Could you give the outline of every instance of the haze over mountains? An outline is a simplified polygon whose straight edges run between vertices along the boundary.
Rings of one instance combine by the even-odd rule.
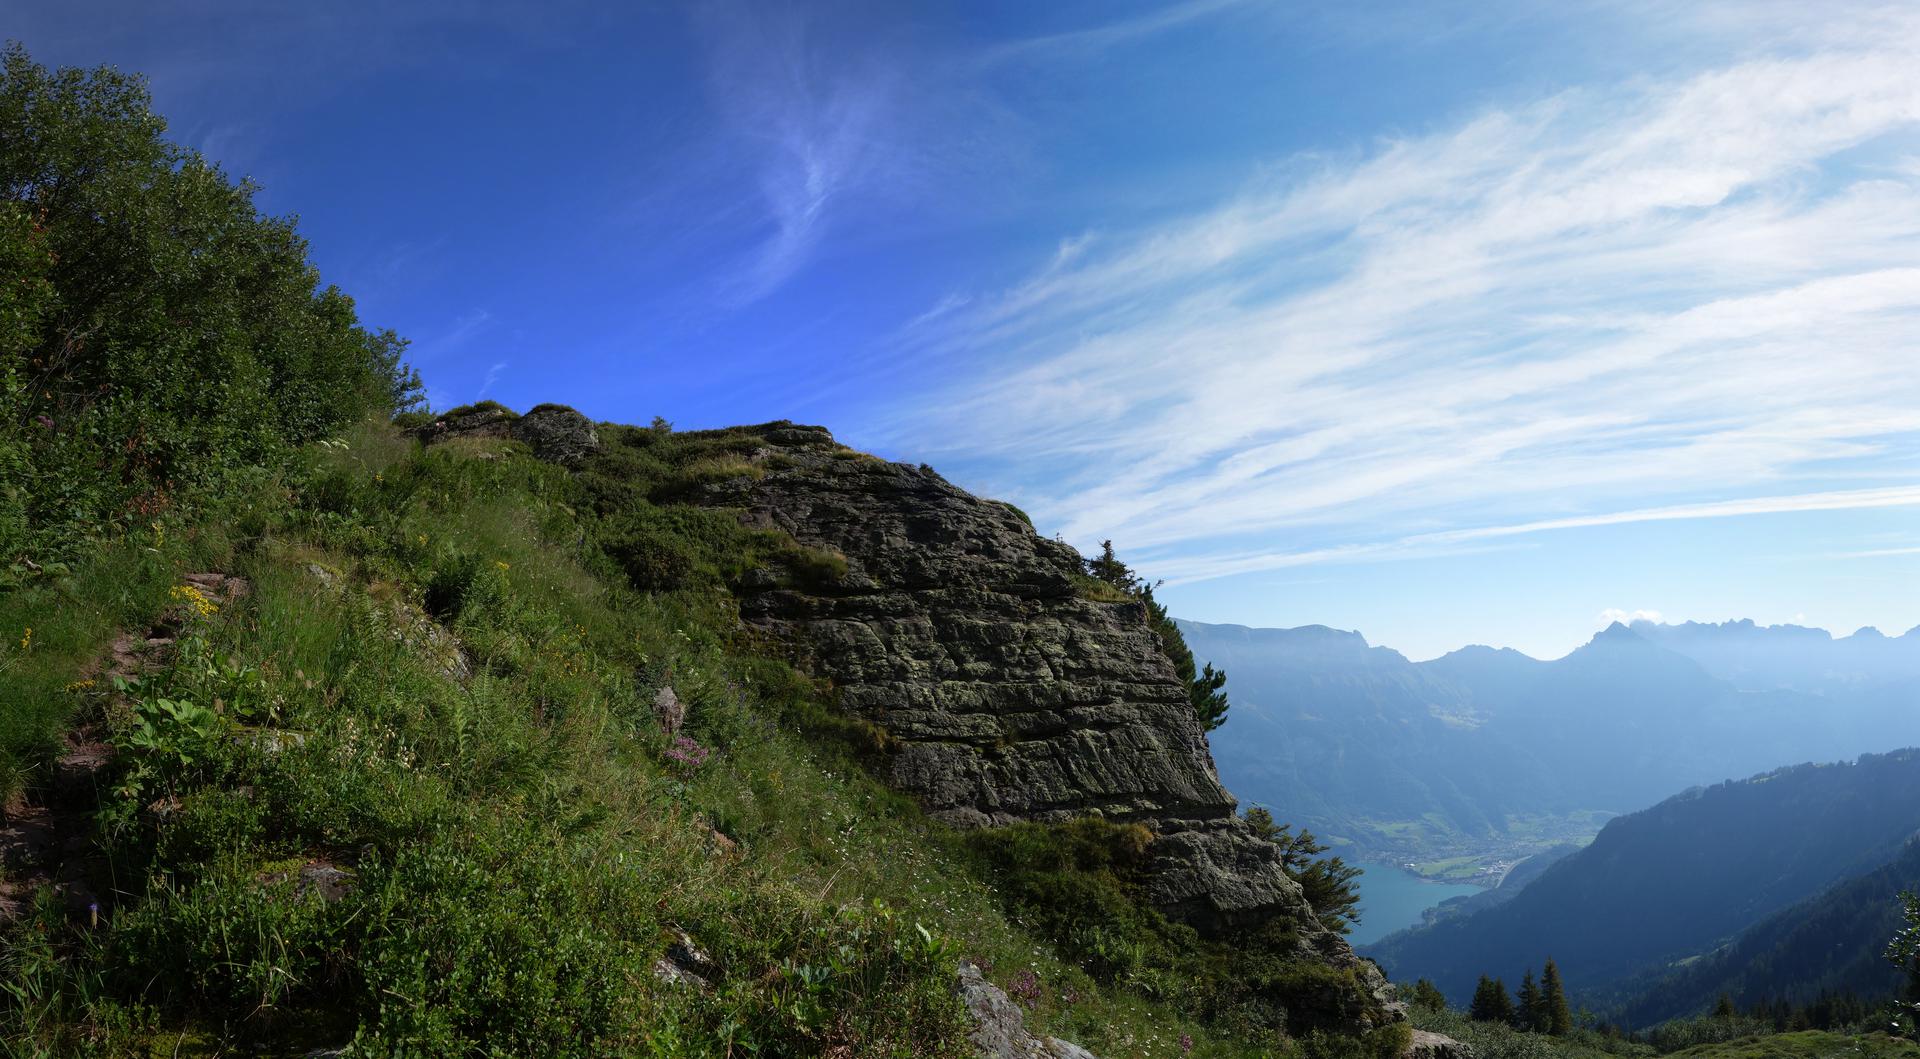
[[[1514,981],[1549,954],[1558,962],[1570,991],[1611,1001],[1636,1025],[1691,1013],[1728,991],[1743,1006],[1759,1000],[1806,999],[1818,988],[1849,987],[1871,996],[1890,993],[1898,978],[1877,954],[1898,923],[1894,894],[1920,880],[1920,852],[1914,841],[1920,821],[1920,751],[1906,750],[1839,764],[1797,766],[1687,792],[1610,822],[1589,846],[1560,860],[1503,904],[1390,936],[1367,950],[1398,979],[1429,977],[1454,999],[1464,1000],[1482,973]]]
[[[1511,650],[1472,646],[1419,664],[1358,634],[1316,626],[1281,630],[1182,622],[1196,656],[1227,670],[1234,708],[1213,746],[1224,781],[1243,801],[1273,805],[1359,859],[1394,859],[1463,872],[1465,857],[1500,866],[1569,838],[1585,838],[1610,816],[1644,808],[1681,791],[1802,762],[1835,761],[1920,743],[1920,627],[1895,637],[1868,630],[1837,638],[1822,630],[1741,622],[1613,625],[1564,658],[1544,662]]]

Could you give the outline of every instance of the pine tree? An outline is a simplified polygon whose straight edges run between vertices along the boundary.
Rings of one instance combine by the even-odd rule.
[[[1479,979],[1469,1011],[1470,1017],[1476,1021],[1506,1023],[1512,1021],[1514,1014],[1514,1004],[1501,980],[1483,975]]]
[[[1559,971],[1554,961],[1549,956],[1543,969],[1542,988],[1544,1007],[1544,1024],[1541,1028],[1553,1036],[1564,1036],[1572,1031],[1573,1021]]]
[[[1137,594],[1140,588],[1140,579],[1125,563],[1118,559],[1112,541],[1102,541],[1102,551],[1098,557],[1083,560],[1088,575],[1130,594]]]
[[[1544,995],[1537,985],[1533,970],[1529,967],[1525,972],[1518,996],[1512,1024],[1517,1028],[1526,1031],[1534,1031],[1542,1028],[1541,1016],[1544,1011]]]
[[[1448,1005],[1444,995],[1430,979],[1420,977],[1413,986],[1411,1001],[1414,1006],[1437,1012],[1447,1010]]]

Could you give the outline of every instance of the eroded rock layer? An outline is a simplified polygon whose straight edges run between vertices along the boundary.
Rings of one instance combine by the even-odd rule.
[[[812,671],[833,681],[844,707],[880,725],[896,744],[888,766],[890,782],[917,795],[934,815],[964,827],[1061,820],[1087,814],[1147,825],[1155,834],[1156,900],[1167,913],[1212,934],[1288,912],[1304,923],[1303,942],[1330,959],[1351,960],[1342,939],[1318,930],[1295,883],[1282,872],[1276,848],[1248,833],[1221,785],[1186,690],[1139,603],[1095,601],[1077,592],[1078,555],[1066,544],[1039,537],[1016,509],[960,491],[928,468],[886,462],[844,449],[825,430],[778,425],[762,429],[767,444],[755,461],[764,473],[704,487],[702,503],[741,509],[750,524],[786,531],[804,545],[845,557],[845,575],[804,581],[768,573],[741,593],[745,620],[793,644]]]

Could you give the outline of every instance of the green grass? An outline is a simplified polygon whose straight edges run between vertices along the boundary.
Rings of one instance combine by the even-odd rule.
[[[223,532],[181,530],[112,544],[70,574],[0,598],[0,618],[36,628],[31,646],[0,664],[0,693],[36,708],[8,714],[7,751],[30,777],[73,715],[103,716],[124,746],[100,814],[100,838],[122,896],[92,929],[50,908],[0,942],[0,1041],[9,1055],[291,1053],[353,1040],[357,1054],[759,1054],[962,1055],[969,1049],[949,983],[962,955],[987,965],[995,981],[1033,974],[1032,1024],[1113,1057],[1194,1055],[1331,1054],[1331,1037],[1290,1044],[1269,1025],[1192,1017],[1201,980],[1172,978],[1164,961],[1115,970],[1064,958],[1054,931],[1023,920],[990,859],[859,767],[883,737],[833,710],[823,690],[743,636],[726,580],[748,564],[770,563],[797,577],[834,578],[845,562],[742,527],[733,516],[653,504],[743,446],[740,435],[639,432],[646,461],[611,461],[576,477],[512,451],[418,445],[375,425],[318,449],[298,475],[211,518]],[[191,627],[175,660],[129,698],[101,688],[66,690],[119,629],[144,627],[189,569],[218,569],[250,578],[253,595]],[[646,549],[604,547],[631,538],[636,510],[687,559],[673,587],[636,590],[627,581]],[[718,969],[710,994],[661,983],[652,970],[682,928],[711,951]],[[669,680],[689,707],[684,732],[705,754],[689,759],[652,718],[653,691]],[[301,891],[300,866],[335,865],[354,880],[337,904]],[[206,708],[192,725],[158,709],[159,699]]]
[[[971,958],[1003,985],[1030,977],[1029,1024],[1111,1058],[1293,1055],[1316,1059],[1396,1053],[1399,1028],[1358,1039],[1326,1033],[1361,1014],[1351,974],[1293,960],[1287,922],[1230,945],[1209,944],[1153,913],[1141,898],[1143,835],[1096,821],[956,834],[871,777],[863,765],[888,749],[886,733],[833,709],[831,691],[788,665],[740,625],[730,584],[756,567],[793,579],[835,579],[846,561],[673,498],[755,445],[749,432],[606,431],[611,451],[576,474],[534,461],[515,445],[421,447],[384,425],[366,425],[315,449],[291,475],[232,498],[201,527],[170,525],[104,544],[76,568],[0,597],[0,631],[30,643],[0,655],[0,692],[10,704],[0,745],[19,784],[38,780],[63,727],[79,717],[103,722],[121,748],[96,822],[112,890],[97,928],[49,907],[0,938],[0,1055],[298,1054],[352,1040],[355,1055],[966,1055],[965,1024],[950,989],[956,961]],[[248,577],[253,594],[187,627],[171,664],[128,694],[74,686],[119,629],[144,629],[186,572],[211,568]],[[712,952],[710,992],[662,982],[653,970],[682,930]],[[1589,1055],[1581,1045],[1471,1028],[1484,1059],[1523,1054]],[[664,682],[688,705],[682,744],[659,729],[652,700]],[[299,882],[310,866],[349,873],[345,897],[330,903]]]
[[[1879,1033],[1849,1034],[1810,1030],[1794,1032],[1750,1036],[1722,1043],[1698,1045],[1672,1054],[1690,1059],[1920,1059],[1920,1044]]]
[[[1474,878],[1482,870],[1479,856],[1459,856],[1418,863],[1414,865],[1414,871],[1423,877],[1456,880],[1466,880]]]

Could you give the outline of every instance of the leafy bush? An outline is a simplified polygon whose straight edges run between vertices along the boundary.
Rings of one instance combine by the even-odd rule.
[[[66,557],[82,539],[116,526],[142,524],[201,496],[251,467],[282,461],[296,445],[326,436],[370,411],[403,409],[418,397],[418,377],[401,365],[402,340],[358,325],[350,298],[321,285],[291,221],[263,216],[254,207],[255,185],[233,182],[196,152],[169,142],[142,80],[110,68],[48,71],[15,44],[0,57],[0,272],[11,280],[0,294],[0,540],[0,563]]]

